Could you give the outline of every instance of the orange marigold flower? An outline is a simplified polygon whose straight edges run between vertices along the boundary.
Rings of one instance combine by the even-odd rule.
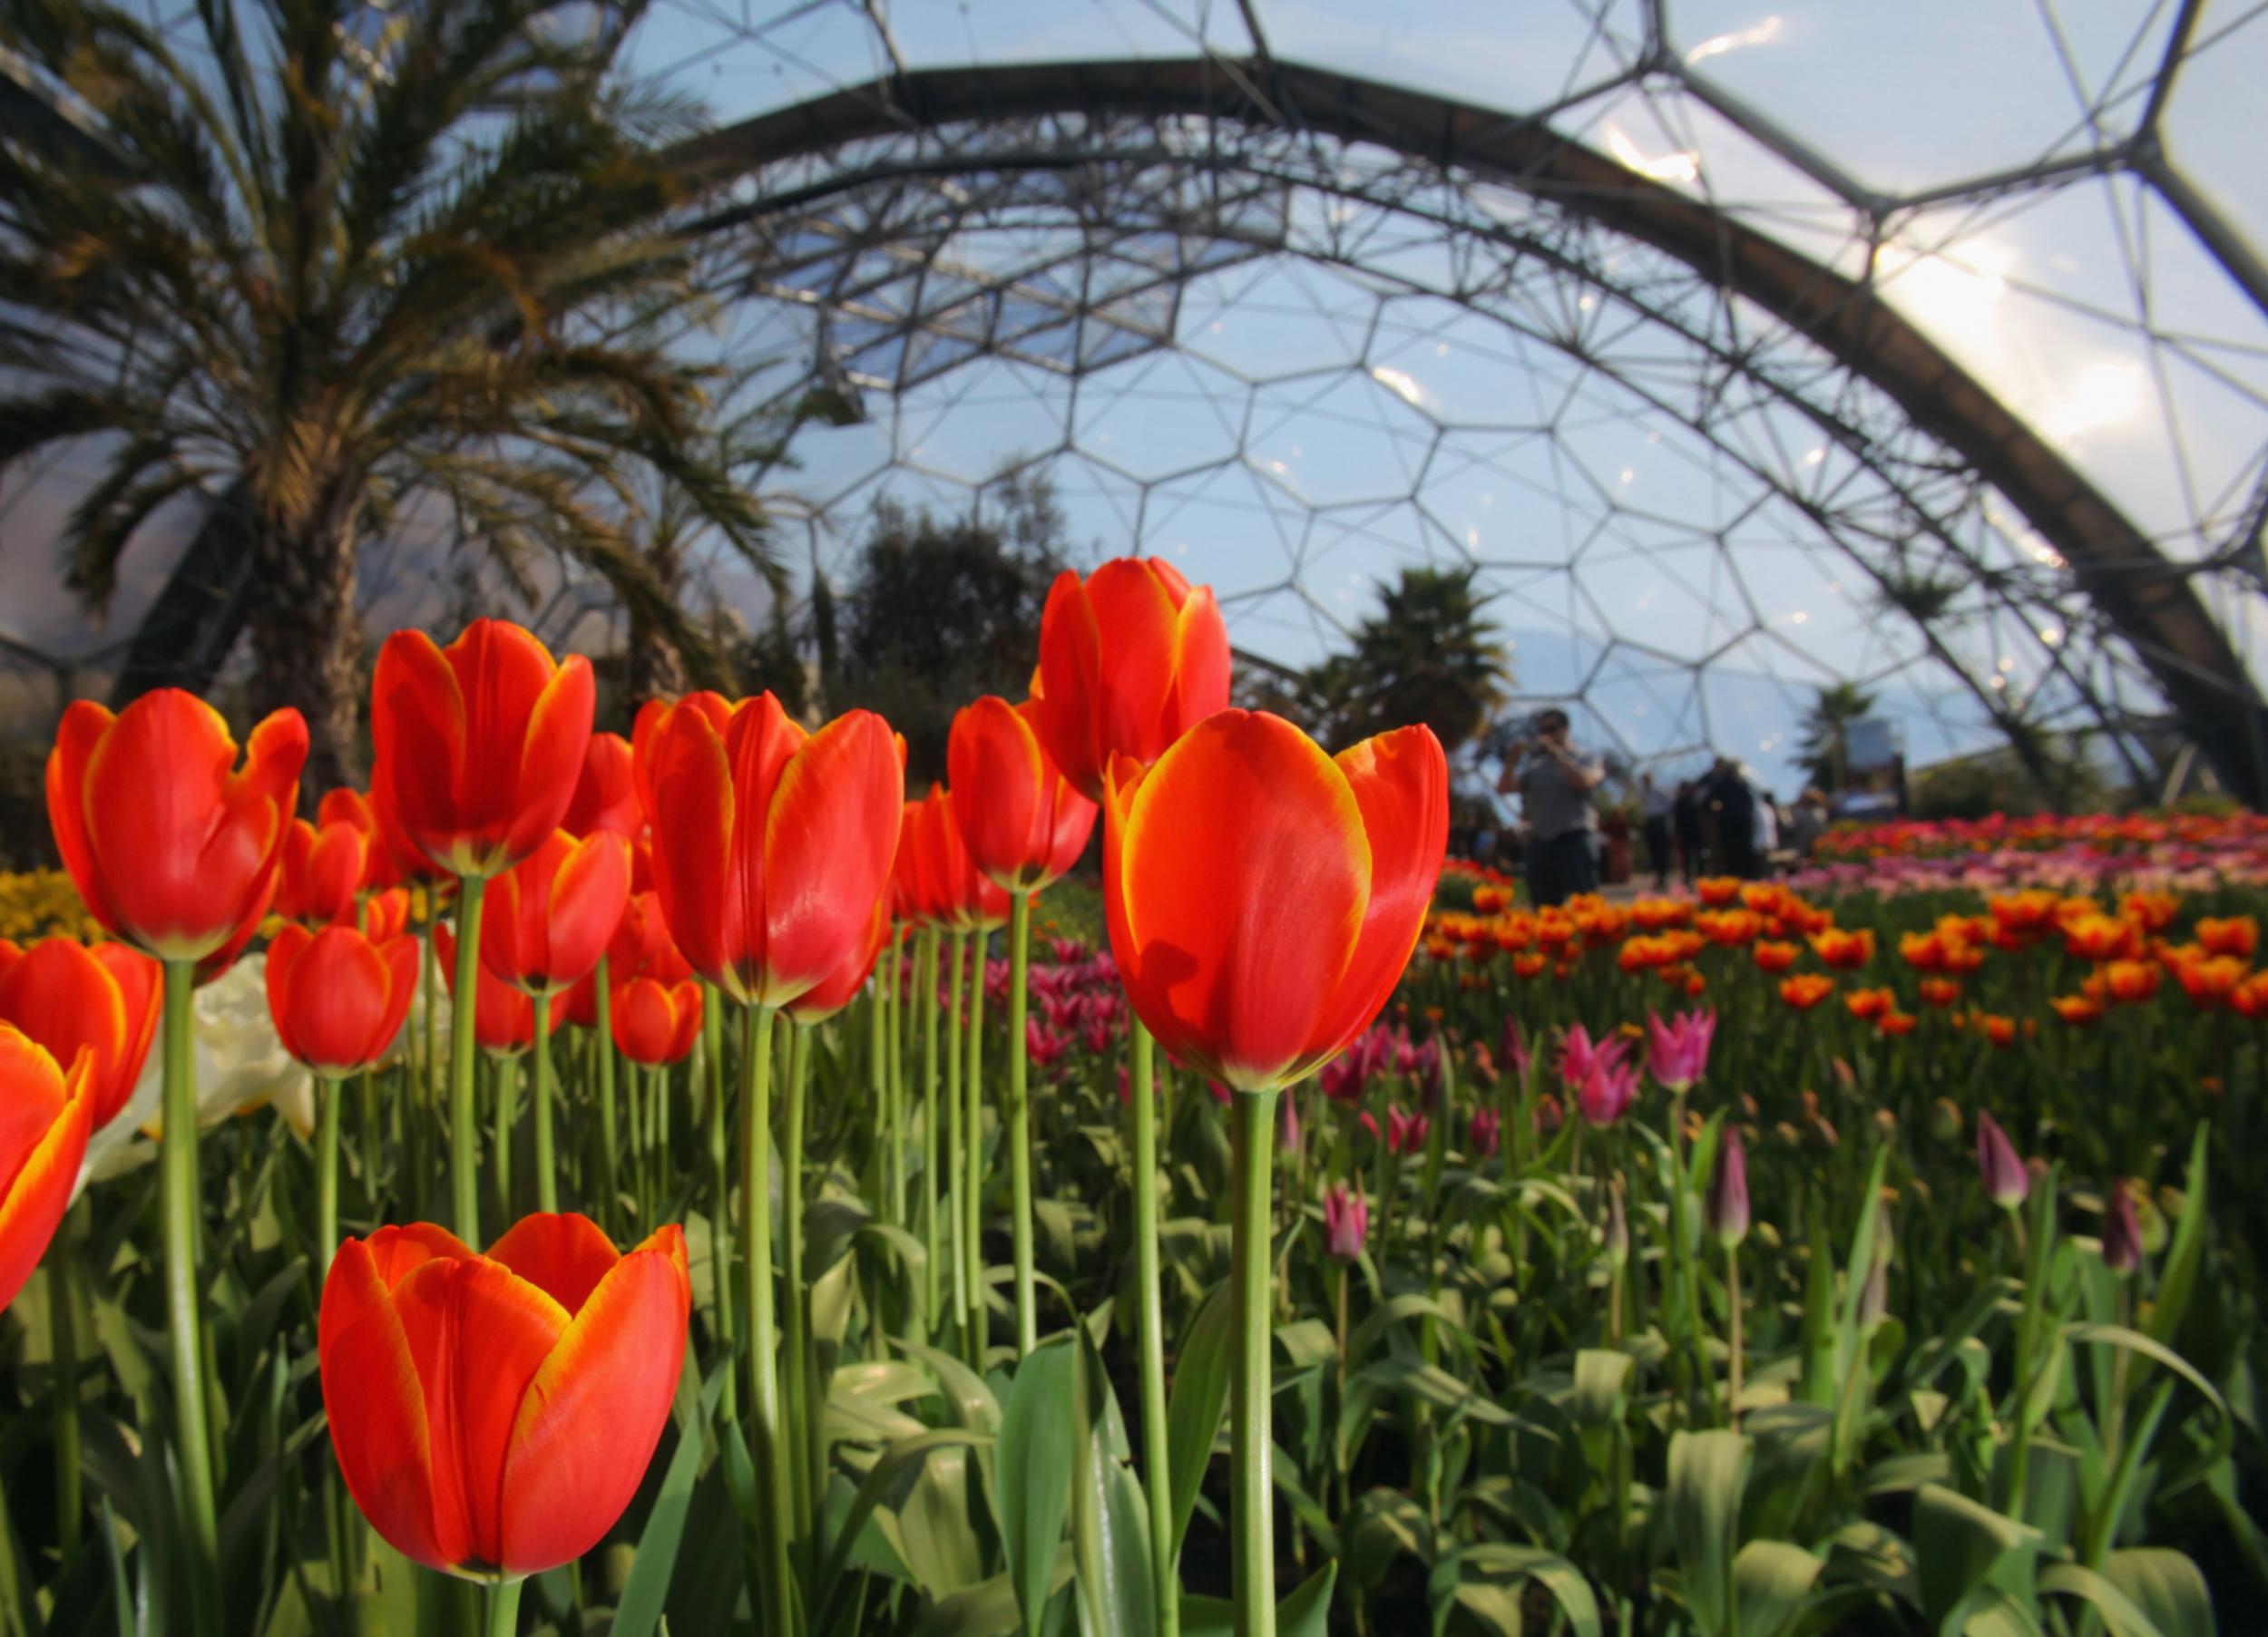
[[[1815,1007],[1834,990],[1834,980],[1821,974],[1796,974],[1784,979],[1779,986],[1780,996],[1784,1003],[1798,1010],[1807,1010]]]
[[[1875,933],[1870,929],[1850,931],[1830,927],[1811,937],[1812,946],[1824,965],[1840,970],[1855,970],[1867,964],[1875,954]]]
[[[2245,914],[2225,918],[2200,918],[2195,928],[2196,941],[2212,955],[2235,957],[2249,960],[2256,954],[2258,943],[2258,923],[2255,916]]]

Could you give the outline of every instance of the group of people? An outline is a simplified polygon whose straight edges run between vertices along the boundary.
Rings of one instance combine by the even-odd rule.
[[[1720,755],[1704,775],[1665,788],[1649,772],[1640,775],[1637,800],[1647,864],[1657,889],[1666,889],[1674,872],[1688,883],[1703,873],[1759,880],[1784,853],[1804,857],[1829,823],[1828,805],[1821,791],[1809,788],[1785,811],[1735,759]],[[1599,886],[1599,840],[1596,793],[1608,775],[1603,762],[1571,744],[1568,713],[1551,707],[1534,716],[1531,733],[1510,744],[1497,790],[1520,796],[1523,833],[1523,864],[1531,899],[1539,906],[1557,904]]]

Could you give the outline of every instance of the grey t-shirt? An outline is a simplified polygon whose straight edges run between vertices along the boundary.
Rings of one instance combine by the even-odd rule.
[[[1524,820],[1533,839],[1545,842],[1574,831],[1595,828],[1596,817],[1589,791],[1576,789],[1559,762],[1544,750],[1531,751],[1520,765],[1517,780]],[[1572,760],[1596,775],[1597,765],[1570,743],[1566,748]]]

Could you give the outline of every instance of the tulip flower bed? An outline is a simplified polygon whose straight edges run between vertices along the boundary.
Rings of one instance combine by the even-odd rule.
[[[446,647],[397,634],[376,666],[374,781],[291,820],[301,736],[284,716],[235,742],[185,695],[67,716],[49,775],[58,846],[106,940],[0,946],[1,1291],[0,1625],[24,1632],[1089,1633],[2192,1632],[2240,1629],[2268,1595],[2254,1379],[2263,901],[2232,844],[2175,893],[2147,877],[1823,893],[1707,882],[1697,898],[1520,911],[1502,879],[1444,861],[1447,765],[1422,727],[1326,756],[1289,724],[1223,707],[1228,652],[1211,596],[1158,565],[1120,561],[1054,590],[1031,701],[973,701],[953,727],[949,786],[908,793],[888,725],[858,711],[808,731],[767,697],[650,704],[623,737],[593,732],[590,668],[489,621]]]

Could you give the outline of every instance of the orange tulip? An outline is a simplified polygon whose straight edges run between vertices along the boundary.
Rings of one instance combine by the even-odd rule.
[[[1809,1010],[1823,1002],[1834,989],[1834,980],[1816,972],[1794,975],[1783,979],[1779,987],[1779,994],[1784,1003],[1796,1010]]]
[[[303,819],[294,819],[286,838],[273,911],[289,920],[327,922],[352,922],[356,918],[357,901],[368,867],[372,839],[349,820],[336,820],[318,827]]]
[[[118,716],[90,701],[75,701],[64,713],[45,772],[46,802],[58,851],[89,911],[109,931],[161,960],[195,961],[217,974],[247,941],[269,906],[308,745],[306,724],[296,710],[279,711],[259,724],[247,742],[243,768],[234,772],[238,748],[220,714],[193,695],[169,687],[142,696]]]
[[[420,974],[421,949],[416,940],[400,935],[377,942],[348,925],[331,925],[316,933],[293,924],[281,930],[269,945],[265,973],[270,1012],[279,1041],[293,1057],[323,1077],[337,1077],[356,1074],[377,1063],[403,1028]]]
[[[1976,1016],[1978,1025],[1992,1046],[1998,1049],[2009,1049],[2017,1038],[2016,1019],[2003,1015],[1980,1013]]]
[[[1868,963],[1875,953],[1875,935],[1872,929],[1851,931],[1829,927],[1813,935],[1809,940],[1823,964],[1834,969],[1855,970]]]
[[[603,832],[633,842],[645,828],[646,821],[636,782],[632,745],[618,733],[596,732],[590,740],[582,770],[561,828],[579,838]]]
[[[477,980],[474,1013],[475,1043],[484,1050],[508,1056],[528,1047],[533,1043],[534,1025],[533,1003],[529,996],[491,972],[484,963],[476,962]],[[438,923],[433,930],[436,951],[445,970],[454,970],[458,947],[453,926]],[[463,1002],[452,997],[461,1017]]]
[[[1012,706],[998,696],[986,696],[954,715],[947,753],[953,817],[974,865],[1003,890],[1037,892],[1069,872],[1085,847],[1098,814],[1098,805],[1073,789],[1047,754],[1031,725],[1033,706]]]
[[[2258,944],[2258,921],[2253,915],[2245,914],[2225,918],[2201,917],[2195,925],[2195,935],[2197,942],[2210,954],[2249,960],[2256,954]]]
[[[90,1052],[91,1127],[100,1130],[125,1106],[143,1069],[161,1010],[161,969],[148,957],[122,943],[104,942],[88,948],[67,937],[50,937],[25,950],[0,939],[0,1023],[13,1024],[59,1063],[76,1063],[82,1049]]]
[[[890,901],[886,894],[876,903],[866,940],[852,947],[841,966],[787,1008],[790,1017],[799,1024],[809,1025],[824,1021],[846,1008],[864,986],[890,939]]]
[[[1956,979],[1923,979],[1918,986],[1921,998],[1926,1004],[1939,1008],[1949,1008],[1957,1004],[1962,993],[1962,987]]]
[[[40,1261],[71,1199],[93,1121],[95,1058],[93,1049],[80,1051],[67,1075],[42,1046],[11,1024],[0,1021],[0,1311],[10,1304]]]
[[[1163,560],[1122,558],[1105,562],[1082,582],[1076,571],[1064,570],[1052,585],[1042,617],[1040,663],[1033,685],[1033,726],[1061,774],[1090,801],[1101,801],[1107,775],[1120,755],[1151,764],[1185,732],[1228,704],[1230,658],[1225,625],[1210,588],[1196,588]]]
[[[2062,922],[2067,951],[2076,958],[2097,963],[2130,958],[2138,949],[2139,931],[2135,922],[2085,910]]]
[[[1281,1086],[1311,1072],[1367,1028],[1390,995],[1415,945],[1447,846],[1446,759],[1429,728],[1411,727],[1364,741],[1332,759],[1290,723],[1262,712],[1224,711],[1195,726],[1146,771],[1131,755],[1116,763],[1106,792],[1105,896],[1112,946],[1134,1010],[1173,1059],[1242,1091]]]
[[[1862,1020],[1878,1019],[1895,1009],[1895,995],[1887,988],[1856,989],[1844,996],[1844,1005],[1853,1018]]]
[[[652,1067],[677,1063],[688,1054],[701,1028],[703,1012],[701,986],[689,979],[670,986],[642,975],[612,987],[611,1015],[615,1043],[626,1057],[641,1065]]]
[[[447,872],[463,877],[493,877],[527,856],[558,828],[575,793],[586,756],[595,698],[591,664],[579,655],[558,663],[531,633],[510,622],[480,619],[445,650],[421,631],[396,631],[383,646],[375,673],[372,725],[376,753],[374,788],[415,849]]]
[[[319,1373],[334,1447],[347,1486],[377,1533],[415,1563],[465,1575],[514,1579],[559,1566],[588,1552],[617,1521],[648,1468],[679,1381],[691,1293],[682,1231],[665,1225],[626,1256],[579,1214],[527,1216],[480,1256],[432,1224],[390,1227],[342,1243],[325,1284],[318,1320]]]
[[[894,865],[894,895],[908,917],[956,931],[985,931],[1006,925],[1012,909],[1006,892],[977,869],[955,820],[951,798],[943,787],[933,783],[924,799],[902,804],[900,854]]]
[[[2250,975],[2244,961],[2234,956],[2197,954],[2167,963],[2190,1002],[2203,1009],[2217,1009],[2228,1004]],[[5,1015],[5,1008],[0,1005],[0,1015]]]
[[[1911,1034],[1918,1022],[1914,1015],[1899,1011],[1893,1009],[1882,1013],[1876,1019],[1876,1027],[1879,1032],[1886,1036],[1901,1037]]]
[[[2109,962],[2104,969],[2110,998],[2122,1004],[2136,1004],[2153,998],[2160,986],[2161,975],[2159,967],[2150,961],[2120,960]]]
[[[640,707],[632,724],[632,777],[643,816],[650,823],[655,810],[654,784],[655,769],[667,726],[674,713],[686,708],[700,714],[721,736],[733,715],[734,705],[714,690],[698,690],[673,702],[650,698]]]
[[[806,734],[767,693],[736,707],[721,734],[702,711],[679,706],[669,715],[654,763],[653,863],[660,901],[675,941],[695,970],[737,1001],[776,1008],[792,1002],[836,970],[866,931],[875,903],[887,887],[898,840],[903,775],[895,743],[881,717],[854,710],[815,734]]]
[[[1729,906],[1738,901],[1743,883],[1737,877],[1709,877],[1700,879],[1695,883],[1700,904],[1711,907]]]
[[[1758,970],[1766,973],[1784,972],[1792,968],[1799,952],[1796,945],[1784,941],[1760,940],[1752,947],[1752,959]]]
[[[407,890],[397,886],[369,894],[364,901],[361,928],[374,943],[406,931],[411,901]]]
[[[361,832],[366,841],[366,870],[360,887],[367,892],[381,891],[398,884],[406,874],[393,850],[374,803],[362,792],[342,787],[325,792],[318,804],[316,825],[318,833],[332,824],[345,823]]]
[[[2104,1002],[2093,995],[2052,996],[2048,1002],[2066,1024],[2077,1027],[2090,1025],[2101,1018],[2105,1009]]]
[[[591,972],[623,920],[630,901],[631,864],[629,846],[619,834],[598,831],[579,842],[563,828],[491,884],[480,930],[482,963],[496,977],[531,995],[556,995]]]

